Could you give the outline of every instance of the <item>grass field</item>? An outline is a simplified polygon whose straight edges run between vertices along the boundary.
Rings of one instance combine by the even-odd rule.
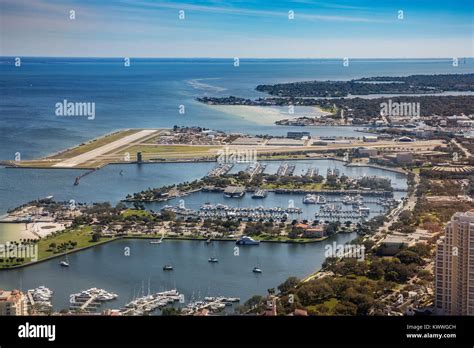
[[[82,248],[88,246],[98,244],[101,242],[92,242],[91,237],[92,228],[89,225],[78,229],[68,230],[64,232],[57,235],[42,239],[38,242],[38,253],[39,259],[41,259],[55,255],[54,251],[50,250],[50,246],[53,242],[57,245],[71,241],[76,242],[77,244],[74,249]]]
[[[48,158],[52,159],[65,159],[74,157],[95,149],[102,146],[112,142],[123,138],[129,135],[134,134],[142,130],[140,129],[131,129],[117,132],[106,136],[94,139],[89,142],[81,144],[78,146],[60,153]]]
[[[76,244],[73,248],[69,247],[68,252],[82,248],[97,245],[109,240],[108,238],[103,238],[99,241],[95,242],[92,241],[92,227],[87,226],[67,231],[42,239],[37,243],[38,251],[37,257],[38,261],[56,255],[61,254],[61,252],[55,252],[55,250],[50,248],[51,243],[58,245],[64,243],[75,242]],[[18,262],[16,259],[12,261],[4,260],[0,263],[0,268],[6,268],[19,265],[30,262],[32,260],[26,257],[23,262]]]
[[[122,215],[125,217],[135,216],[142,217],[152,217],[152,215],[149,211],[143,210],[128,209],[124,211],[123,210]]]

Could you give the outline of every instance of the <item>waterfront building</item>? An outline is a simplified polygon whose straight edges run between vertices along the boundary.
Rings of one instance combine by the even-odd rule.
[[[406,164],[411,164],[413,161],[413,154],[409,152],[402,152],[396,154],[396,163],[399,164],[403,165]]]
[[[15,316],[26,315],[28,314],[26,297],[21,291],[17,290],[8,291],[6,290],[0,290],[0,316]]]
[[[299,132],[289,131],[291,132],[287,132],[287,138],[294,139],[301,139],[304,137],[310,138],[310,132],[305,131]]]
[[[242,197],[245,193],[245,187],[237,186],[227,186],[224,191],[224,195],[227,197],[238,197],[236,198]]]
[[[363,141],[366,142],[376,142],[378,139],[378,137],[376,136],[363,136]]]
[[[357,150],[358,155],[361,157],[370,157],[377,156],[378,154],[378,150],[374,148],[359,147]]]
[[[467,212],[458,212],[453,215],[450,221],[445,228],[445,235],[438,240],[435,262],[435,309],[439,314],[454,315],[474,315],[474,210]]]

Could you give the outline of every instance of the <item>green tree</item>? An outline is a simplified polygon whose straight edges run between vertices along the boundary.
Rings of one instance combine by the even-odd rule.
[[[298,285],[300,281],[297,277],[292,276],[290,277],[277,287],[278,289],[281,293],[285,293],[289,291],[294,289],[296,285]]]

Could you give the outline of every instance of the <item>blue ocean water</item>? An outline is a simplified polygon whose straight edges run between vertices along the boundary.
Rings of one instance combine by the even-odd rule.
[[[201,126],[232,132],[284,134],[295,127],[262,125],[214,110],[194,100],[202,95],[256,97],[265,95],[254,90],[258,84],[308,80],[343,80],[371,76],[397,76],[415,74],[463,73],[474,72],[474,59],[461,60],[458,67],[453,67],[450,59],[438,60],[351,60],[348,68],[343,66],[341,60],[264,60],[240,60],[240,67],[234,67],[232,59],[131,59],[131,67],[124,67],[122,59],[23,58],[21,67],[15,67],[13,57],[1,57],[0,62],[0,159],[13,159],[16,152],[20,152],[23,159],[29,159],[48,154],[115,130],[125,128],[170,127],[176,124]],[[85,117],[59,117],[55,115],[55,104],[64,100],[73,101],[96,102],[96,118],[90,121]],[[307,129],[314,133],[328,135],[354,135],[353,129],[344,128]],[[185,115],[179,114],[179,105],[185,105]]]

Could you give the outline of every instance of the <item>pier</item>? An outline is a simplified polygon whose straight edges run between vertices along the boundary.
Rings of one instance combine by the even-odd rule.
[[[267,166],[258,162],[256,162],[251,164],[246,168],[245,172],[250,175],[250,180],[256,175],[263,173],[266,167]]]
[[[279,167],[277,171],[277,175],[280,176],[292,176],[296,167],[294,164],[290,164],[287,162],[283,162]]]
[[[230,163],[221,163],[217,165],[212,169],[211,169],[207,175],[207,176],[212,177],[218,177],[226,174],[232,169],[234,165]]]

